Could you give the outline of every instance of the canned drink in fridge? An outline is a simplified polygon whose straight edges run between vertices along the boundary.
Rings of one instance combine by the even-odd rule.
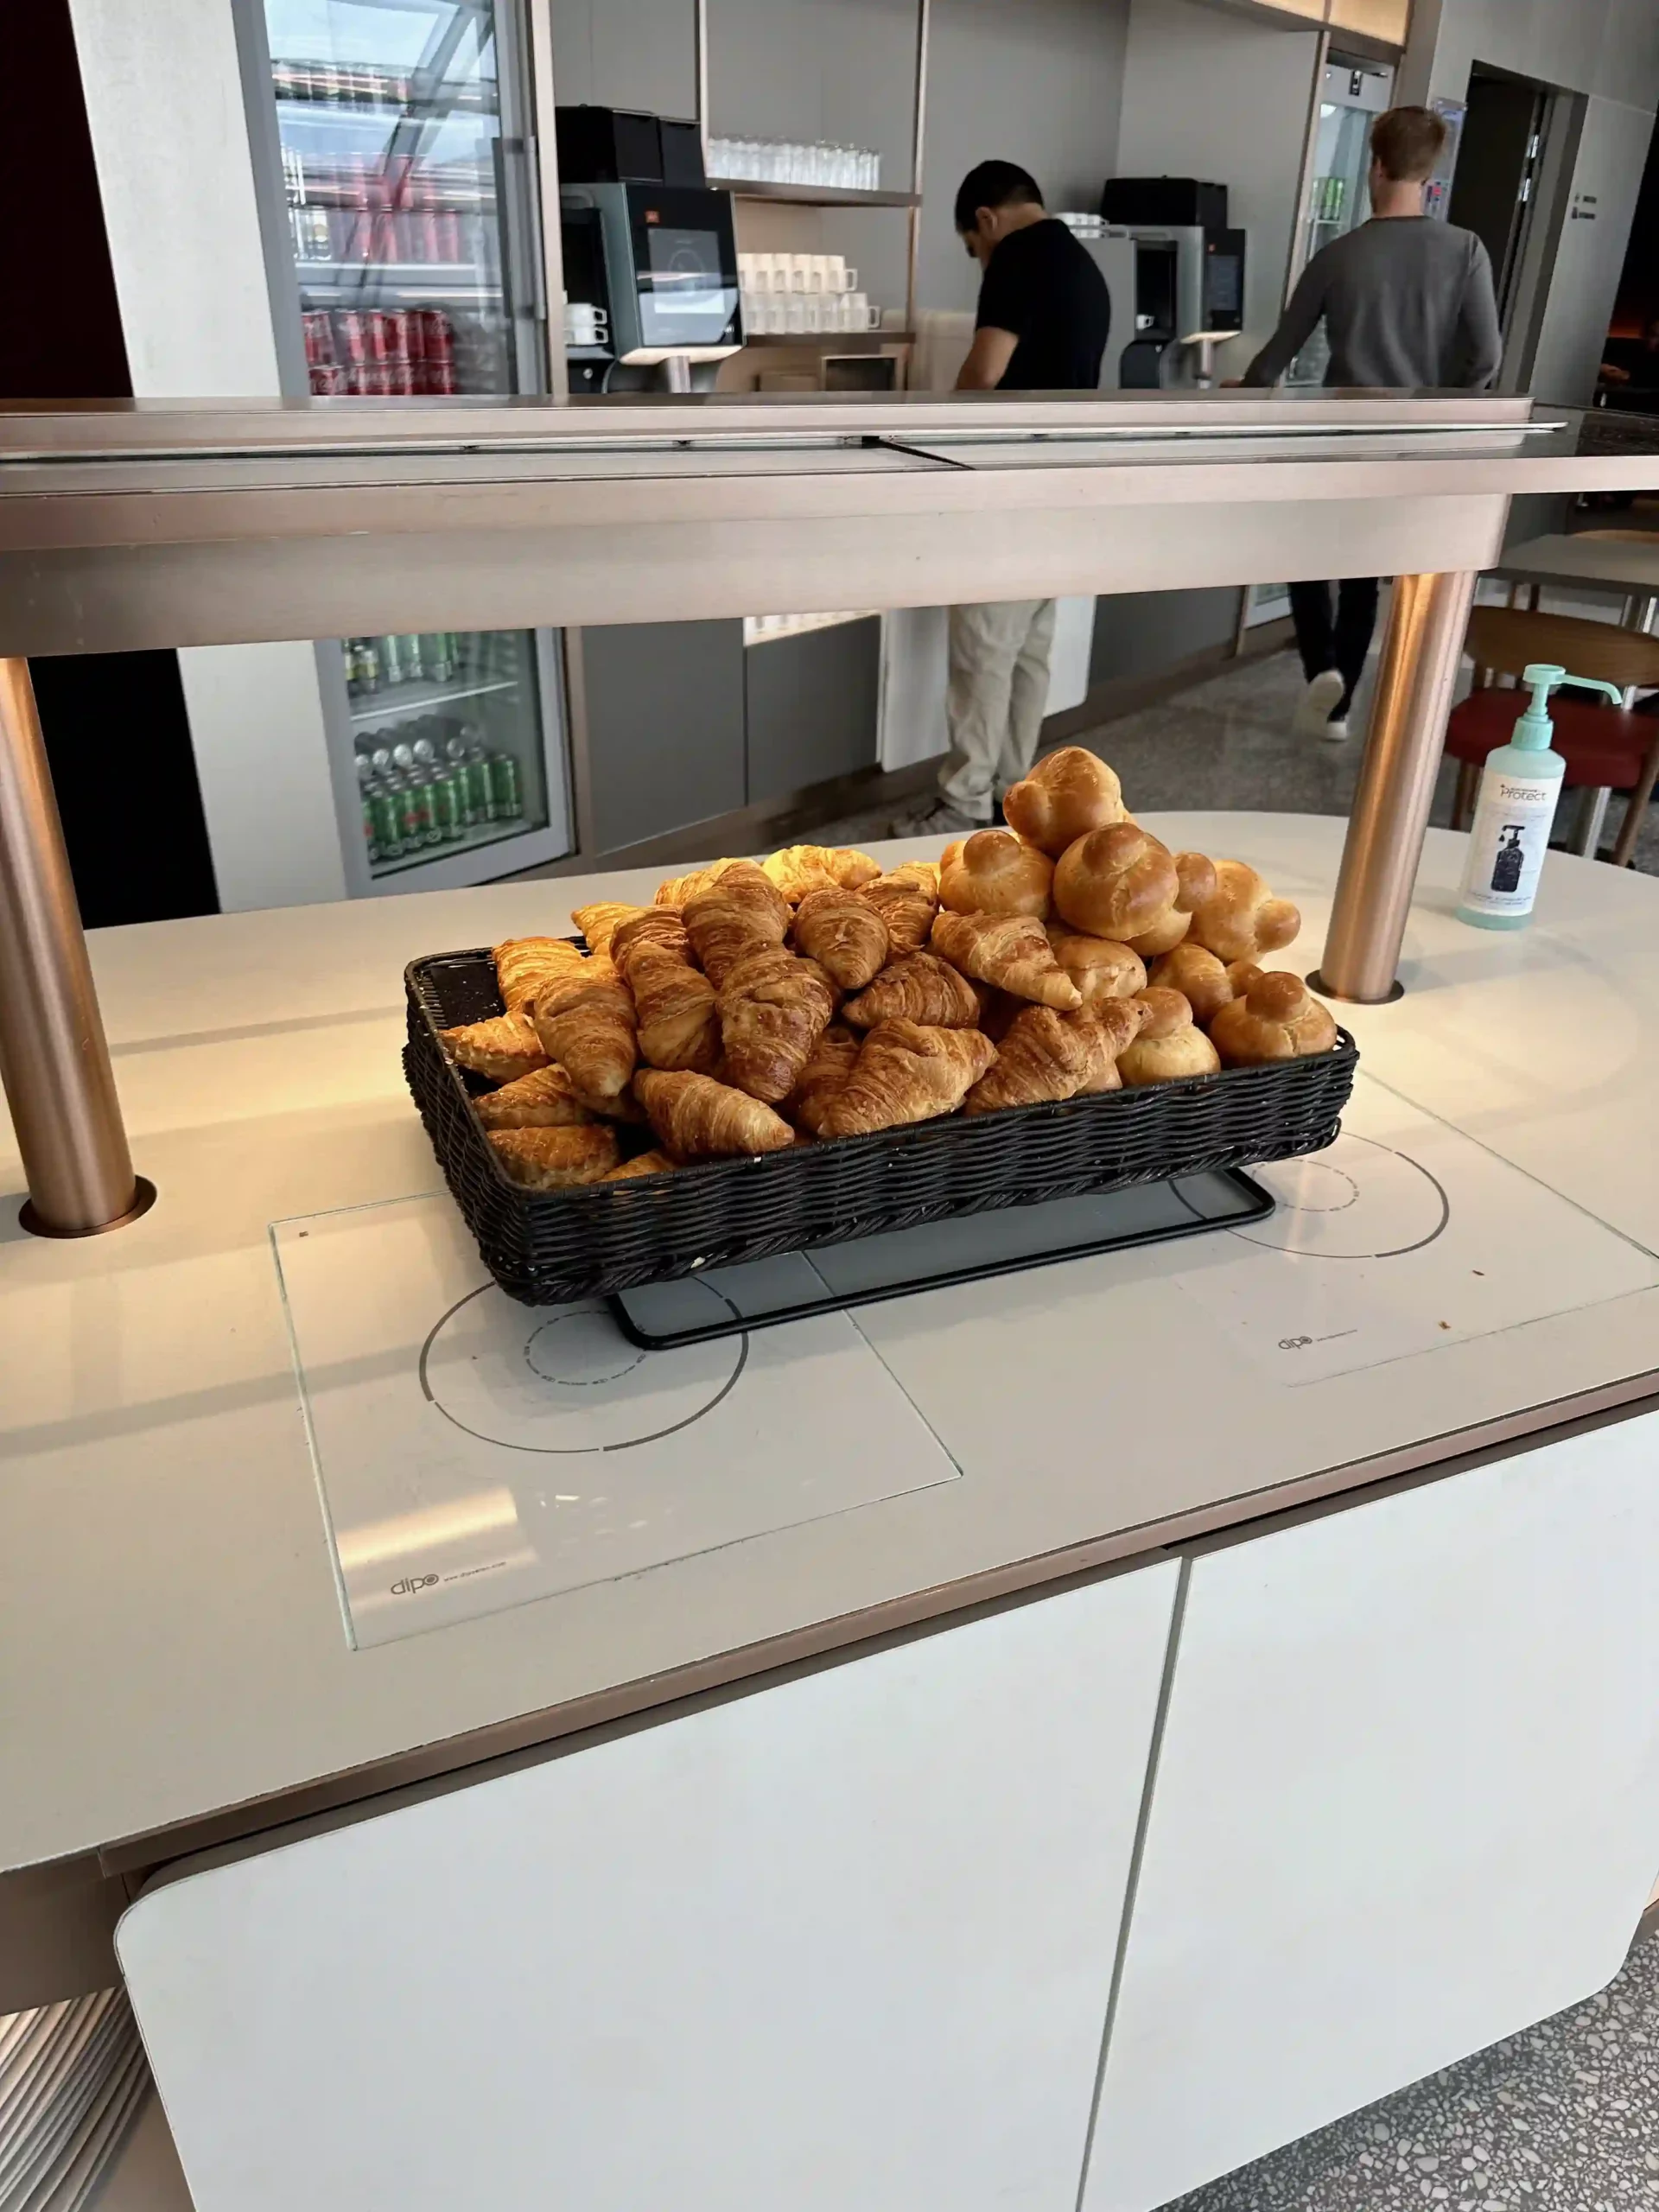
[[[363,832],[367,856],[371,864],[374,864],[380,857],[378,841],[378,829],[372,798],[365,785],[360,792]]]
[[[430,810],[428,791],[413,779],[399,773],[391,779],[390,787],[397,804],[399,833],[404,856],[425,846],[430,824]]]
[[[372,638],[360,637],[354,642],[358,684],[361,692],[366,695],[378,692],[381,675],[379,661]]]
[[[453,673],[453,666],[448,646],[448,632],[421,633],[419,641],[422,673],[427,680],[441,683],[448,682]]]
[[[372,857],[381,864],[402,858],[404,851],[401,810],[397,798],[382,780],[377,779],[367,790],[367,802],[373,827]]]
[[[464,837],[467,827],[467,811],[461,777],[449,767],[441,767],[431,772],[430,791],[433,815],[442,841],[455,841]]]
[[[384,681],[389,685],[398,685],[405,680],[406,671],[404,663],[401,637],[389,634],[381,637],[378,641],[378,656]]]
[[[481,747],[474,746],[467,747],[465,762],[466,792],[469,817],[477,823],[487,823],[494,817],[489,765]]]
[[[514,757],[505,752],[498,752],[489,756],[487,763],[491,796],[493,819],[512,820],[519,818],[523,814],[518,766]]]

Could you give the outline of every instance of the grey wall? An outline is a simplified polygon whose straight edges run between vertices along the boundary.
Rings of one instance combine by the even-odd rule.
[[[1230,588],[1118,594],[1097,600],[1090,674],[1091,684],[1156,676],[1186,657],[1214,646],[1230,644],[1236,633],[1239,604],[1239,591]]]

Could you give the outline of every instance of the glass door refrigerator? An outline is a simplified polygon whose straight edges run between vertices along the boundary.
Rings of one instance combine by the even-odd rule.
[[[1292,290],[1312,257],[1330,242],[1367,219],[1370,210],[1367,186],[1370,132],[1373,121],[1390,105],[1395,73],[1391,67],[1372,61],[1351,60],[1332,54],[1324,68],[1310,156],[1305,163],[1306,190],[1298,220],[1290,277]],[[1295,359],[1284,380],[1287,387],[1316,388],[1322,384],[1329,359],[1329,346],[1321,326]],[[1284,584],[1258,584],[1249,588],[1242,626],[1246,629],[1289,615],[1289,596]]]
[[[282,217],[268,225],[285,386],[335,398],[539,392],[547,389],[547,327],[525,45],[512,0],[245,0],[253,142]],[[562,855],[572,846],[558,639],[549,631],[412,632],[320,641],[318,659],[348,881],[356,894],[485,882]]]

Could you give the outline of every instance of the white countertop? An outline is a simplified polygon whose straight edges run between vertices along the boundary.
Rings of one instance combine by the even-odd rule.
[[[399,1069],[403,965],[412,955],[561,926],[600,880],[563,880],[93,933],[92,953],[137,1162],[162,1193],[150,1216],[111,1236],[60,1243],[28,1238],[6,1201],[0,1249],[0,1868],[60,1857],[179,1822],[1070,1545],[1152,1527],[1236,1499],[1242,1518],[1274,1486],[1646,1373],[1659,1363],[1659,1182],[1651,1116],[1659,1089],[1659,882],[1552,855],[1534,928],[1511,936],[1473,932],[1450,917],[1463,839],[1431,832],[1397,1006],[1343,1010],[1362,1047],[1366,1128],[1426,1114],[1477,1146],[1493,1178],[1521,1172],[1561,1223],[1605,1248],[1613,1287],[1594,1301],[1507,1325],[1287,1389],[1216,1316],[1219,1236],[1094,1259],[867,1309],[859,1325],[961,1468],[961,1478],[364,1649],[347,1640],[268,1233],[273,1221],[431,1191],[440,1181]],[[1247,857],[1304,907],[1304,936],[1277,963],[1306,969],[1318,959],[1344,823],[1327,817],[1192,814],[1149,819],[1170,842]],[[779,1454],[845,1451],[855,1415],[840,1436],[779,1435]],[[661,869],[606,878],[604,896],[647,896]],[[0,1187],[21,1187],[9,1126],[0,1120]]]

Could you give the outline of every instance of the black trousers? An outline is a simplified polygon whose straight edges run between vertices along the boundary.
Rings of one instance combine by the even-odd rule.
[[[1374,632],[1379,601],[1379,582],[1376,578],[1345,579],[1337,584],[1334,620],[1332,616],[1332,586],[1324,581],[1292,583],[1288,588],[1296,638],[1305,675],[1309,680],[1334,667],[1344,678],[1344,692],[1332,719],[1345,719],[1363,671]]]

